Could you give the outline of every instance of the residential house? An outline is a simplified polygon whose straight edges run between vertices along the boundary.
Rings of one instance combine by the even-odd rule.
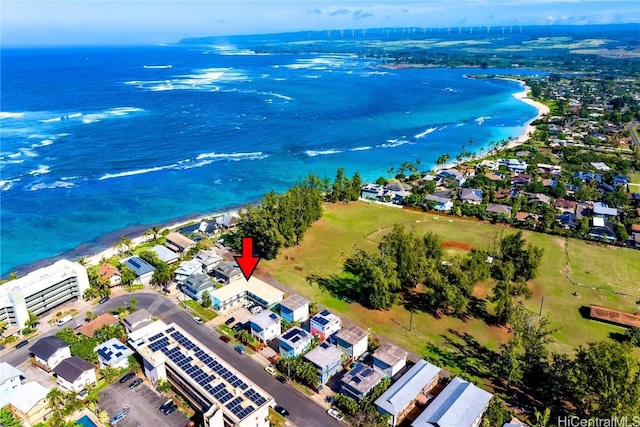
[[[28,382],[14,390],[9,397],[9,405],[14,415],[20,420],[22,425],[26,427],[30,427],[42,422],[49,417],[52,413],[47,397],[49,390],[43,386],[36,382]]]
[[[304,359],[314,365],[318,372],[318,379],[320,384],[324,384],[334,375],[339,372],[342,366],[342,360],[343,354],[337,347],[326,342],[323,342],[322,344],[305,354]]]
[[[198,232],[202,234],[210,236],[214,234],[218,229],[215,219],[211,220],[208,220],[202,219],[198,227]]]
[[[527,163],[518,159],[498,159],[498,165],[506,167],[507,170],[513,173],[524,173],[528,167]]]
[[[436,175],[437,183],[441,185],[448,179],[454,179],[456,186],[462,186],[466,181],[466,176],[456,169],[452,168],[438,171]]]
[[[367,351],[368,341],[368,332],[356,325],[353,324],[339,330],[336,334],[337,346],[349,359],[356,360]]]
[[[540,215],[532,213],[526,212],[518,212],[515,217],[514,220],[516,223],[525,224],[535,225],[539,220],[540,219]]]
[[[589,231],[588,235],[591,239],[610,243],[615,242],[617,238],[615,233],[613,224],[610,222],[600,217],[593,217],[592,220],[592,226]]]
[[[414,421],[410,426],[414,427],[479,427],[483,415],[493,395],[469,382],[463,380],[456,376],[440,393]]]
[[[201,262],[195,258],[187,261],[182,261],[174,272],[176,281],[180,284],[183,284],[192,274],[203,271],[203,267]]]
[[[341,385],[340,392],[346,394],[355,399],[361,399],[368,395],[371,391],[385,376],[381,373],[376,371],[365,365],[357,363],[351,370],[344,374],[341,380]]]
[[[475,189],[463,188],[460,193],[459,198],[463,203],[468,203],[478,205],[482,203],[483,199],[483,192],[479,189]]]
[[[49,373],[52,370],[63,360],[71,356],[70,351],[70,345],[64,341],[54,336],[47,336],[40,339],[29,348],[29,351],[34,355],[33,363]]]
[[[421,359],[384,392],[375,402],[376,407],[381,414],[389,416],[388,421],[391,426],[396,426],[400,424],[409,412],[419,403],[423,405],[428,401],[428,397],[431,390],[438,382],[439,378],[440,368]]]
[[[554,165],[539,163],[537,167],[540,173],[545,174],[549,174],[552,176],[556,176],[561,173],[562,167],[563,166],[558,165]]]
[[[503,173],[497,172],[488,172],[484,174],[484,177],[492,181],[496,182],[504,180],[505,176]]]
[[[425,206],[429,206],[430,202],[436,202],[432,209],[442,212],[450,212],[453,206],[453,202],[449,198],[441,197],[437,196],[433,194],[425,195],[424,202],[425,200]]]
[[[282,357],[286,357],[293,358],[299,356],[307,350],[311,344],[312,338],[311,334],[303,329],[298,327],[294,327],[283,333],[279,338],[279,352]]]
[[[153,322],[151,314],[145,309],[141,309],[134,312],[122,319],[123,323],[128,334],[132,332],[142,328]]]
[[[79,357],[75,356],[71,356],[60,362],[53,370],[56,375],[58,385],[68,391],[80,392],[86,387],[97,382],[94,365]]]
[[[320,339],[324,341],[339,330],[341,329],[342,323],[340,318],[327,310],[323,310],[323,311],[313,316],[310,321],[310,331],[312,335],[320,337]]]
[[[625,185],[629,184],[629,177],[623,175],[615,174],[614,174],[612,178],[612,184],[617,187],[618,186]]]
[[[605,204],[601,202],[593,202],[593,216],[609,220],[618,217],[618,210],[615,208],[610,208]]]
[[[22,385],[22,378],[25,376],[18,369],[6,362],[0,362],[0,395],[6,392],[14,389]]]
[[[255,315],[249,319],[249,322],[251,334],[263,342],[268,342],[277,337],[282,333],[281,328],[281,318],[277,314],[267,310],[265,310]]]
[[[611,169],[609,166],[602,162],[591,162],[590,164],[597,170],[607,172],[605,171],[610,171]]]
[[[269,308],[273,307],[281,302],[284,296],[283,292],[259,279],[254,274],[248,281],[243,278],[235,281],[230,284],[217,289],[212,292],[212,305],[215,310],[222,311],[226,310],[237,304],[244,302],[248,299],[264,307]]]
[[[577,204],[576,202],[576,209],[575,211],[577,220],[580,220],[584,218],[591,218],[591,205],[587,203],[578,202]]]
[[[594,182],[601,183],[602,181],[602,175],[600,174],[590,172],[586,171],[578,171],[573,174],[573,178],[575,179],[579,179],[581,182],[586,183],[590,183],[596,181]]]
[[[573,201],[572,201],[560,198],[561,199],[556,199],[554,202],[554,207],[562,212],[576,213],[577,202]]]
[[[159,260],[168,264],[173,264],[179,260],[179,255],[165,246],[161,245],[156,245],[149,250],[154,253],[155,253]]]
[[[179,233],[175,232],[171,232],[166,236],[166,240],[165,245],[174,252],[181,254],[187,253],[191,248],[195,246],[195,242],[187,237]]]
[[[408,184],[397,182],[389,184],[387,184],[384,188],[385,191],[384,198],[395,204],[402,204],[405,198],[411,195],[411,186]]]
[[[486,212],[496,215],[498,215],[502,214],[508,216],[506,217],[510,217],[512,212],[512,207],[510,206],[500,204],[490,203],[489,203],[486,208]]]
[[[99,364],[101,369],[103,369],[108,366],[114,368],[122,369],[129,367],[129,357],[135,353],[130,348],[117,339],[113,338],[96,346],[94,350],[98,355]]]
[[[551,197],[541,193],[530,193],[522,192],[522,194],[527,196],[528,198],[528,204],[540,203],[547,204],[547,205],[551,203]]]
[[[202,304],[202,299],[205,292],[211,294],[215,289],[213,282],[207,274],[200,272],[196,272],[189,276],[183,284],[182,289],[185,295]]]
[[[509,184],[513,186],[517,186],[520,187],[528,185],[530,185],[532,181],[532,179],[531,175],[521,173],[523,174],[519,174],[512,176],[509,180]]]
[[[86,336],[92,338],[98,329],[102,328],[103,326],[108,325],[112,326],[119,323],[119,319],[115,316],[109,313],[103,313],[92,320],[80,326],[75,329],[76,333],[78,333]]]
[[[361,190],[361,198],[366,200],[379,201],[383,201],[384,190],[383,186],[379,184],[374,183],[370,183],[363,186]]]
[[[514,196],[512,195],[517,195],[517,190],[512,190],[505,188],[500,188],[495,190],[494,197],[497,200],[505,200],[505,201],[510,199]]]
[[[207,250],[200,250],[193,259],[201,263],[202,271],[210,274],[213,270],[222,260],[221,256],[217,254],[215,250],[211,249]]]
[[[225,214],[216,218],[216,224],[218,229],[227,230],[232,230],[236,228],[240,222],[240,218],[236,215],[229,214]]]
[[[483,169],[484,168],[486,168],[491,171],[495,171],[498,170],[499,166],[498,162],[494,160],[483,160],[476,166],[476,170],[479,171]]]
[[[407,360],[408,352],[391,344],[383,344],[375,350],[372,356],[373,360],[372,366],[376,370],[391,378],[395,376],[398,372],[404,368]]]
[[[562,228],[572,230],[577,229],[578,225],[577,219],[575,214],[571,212],[564,212],[560,215],[556,216],[556,220]]]
[[[136,278],[135,283],[148,283],[151,279],[155,270],[155,268],[141,258],[137,256],[132,256],[120,262],[135,273]]]
[[[122,278],[121,273],[118,268],[107,263],[102,263],[98,270],[98,275],[101,279],[109,282],[109,286],[112,287],[120,285]]]
[[[280,316],[287,322],[304,322],[309,316],[309,300],[297,294],[292,294],[283,300],[280,304]]]
[[[632,223],[634,224],[631,224],[631,238],[632,240],[636,240],[637,237],[640,237],[640,224],[636,223]]]
[[[214,267],[212,271],[217,281],[223,284],[228,284],[239,279],[243,278],[242,272],[235,261],[221,261]]]

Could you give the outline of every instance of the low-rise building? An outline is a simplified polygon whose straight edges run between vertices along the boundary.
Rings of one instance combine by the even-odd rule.
[[[395,376],[399,371],[405,367],[408,354],[408,352],[398,347],[391,344],[383,344],[375,350],[372,356],[373,360],[373,368],[378,371],[391,378]]]
[[[263,342],[268,342],[275,338],[281,334],[281,320],[278,315],[268,310],[265,310],[252,317],[249,321],[251,333],[253,335]]]
[[[614,227],[611,222],[599,217],[593,217],[592,220],[592,225],[589,231],[588,236],[592,239],[605,242],[611,243],[616,241],[616,236]]]
[[[348,395],[356,399],[361,399],[369,394],[374,387],[384,378],[383,374],[374,370],[367,366],[362,364],[356,364],[351,370],[344,374],[341,380],[341,385],[340,392]]]
[[[190,260],[182,261],[174,272],[175,278],[179,284],[183,284],[191,275],[196,273],[203,272],[202,263],[194,258]]]
[[[212,248],[207,250],[200,250],[193,259],[197,261],[201,264],[202,271],[207,273],[211,273],[216,266],[223,260]]]
[[[213,266],[212,272],[218,282],[226,284],[239,280],[243,277],[242,272],[239,267],[235,261],[220,261],[214,268]]]
[[[71,356],[61,361],[53,370],[56,376],[58,384],[67,391],[80,392],[86,387],[97,382],[96,377],[95,369],[93,365],[87,361],[77,356]]]
[[[153,322],[151,314],[145,309],[141,309],[134,312],[122,319],[124,325],[126,330],[129,334]]]
[[[134,352],[127,346],[117,339],[113,338],[95,347],[94,350],[98,355],[99,364],[101,369],[107,366],[114,368],[125,368],[129,366],[129,356],[133,355]]]
[[[338,331],[336,335],[337,346],[349,359],[356,360],[367,351],[368,341],[368,332],[365,330],[353,324]]]
[[[483,192],[479,189],[463,188],[460,193],[459,198],[463,203],[475,204],[478,205],[482,203],[483,199]]]
[[[18,369],[6,362],[0,362],[0,395],[6,392],[14,389],[22,385],[22,378],[25,376]]]
[[[312,335],[320,337],[321,340],[325,340],[342,328],[342,324],[341,319],[336,315],[324,309],[323,311],[313,316],[310,321],[310,331]]]
[[[414,421],[411,425],[413,427],[478,427],[482,419],[482,417],[492,397],[492,394],[477,387],[473,384],[456,377],[439,394]]]
[[[182,286],[183,292],[192,299],[202,304],[202,298],[205,292],[212,293],[215,288],[211,279],[207,274],[201,272],[197,272],[188,277]]]
[[[173,264],[179,260],[179,255],[165,246],[161,245],[156,245],[149,250],[154,253],[155,253],[159,260],[168,264]]]
[[[52,411],[49,405],[47,397],[49,390],[43,386],[36,382],[29,382],[13,390],[9,399],[9,404],[16,417],[21,421],[23,426],[30,427],[42,422],[51,415]]]
[[[594,202],[593,205],[593,214],[595,217],[602,218],[608,220],[616,218],[618,215],[618,210],[615,208],[610,208],[605,204],[601,202]]]
[[[165,246],[174,252],[181,254],[187,253],[191,248],[195,246],[195,242],[187,237],[179,233],[175,232],[170,232],[166,237]]]
[[[40,339],[29,348],[29,350],[33,355],[33,363],[49,373],[52,370],[63,360],[71,356],[70,349],[70,345],[64,341],[54,336],[48,336]]]
[[[107,263],[102,263],[98,270],[98,274],[101,279],[109,282],[109,286],[112,287],[117,286],[121,284],[121,280],[122,278],[121,273],[118,268]]]
[[[80,334],[84,335],[90,338],[92,338],[98,329],[102,328],[104,326],[109,325],[111,326],[119,324],[119,319],[115,316],[109,313],[103,313],[92,320],[76,328],[75,331]]]
[[[298,327],[294,327],[283,333],[279,338],[279,352],[282,357],[286,357],[293,358],[298,356],[308,349],[311,344],[312,338],[311,334],[303,329]]]
[[[437,196],[434,194],[430,194],[426,195],[424,199],[425,205],[427,207],[433,206],[433,209],[442,212],[450,212],[453,206],[453,201],[449,198]]]
[[[437,383],[439,378],[440,369],[424,360],[420,360],[413,366],[375,401],[375,405],[381,414],[385,414],[389,416],[389,425],[395,426],[401,423],[409,412],[415,407],[417,403],[424,404],[428,401],[428,397],[431,390]]]
[[[280,304],[280,314],[286,322],[303,322],[309,317],[309,300],[297,294],[292,294],[283,300]]]
[[[215,290],[211,294],[213,308],[218,311],[224,311],[248,299],[264,307],[270,308],[278,304],[282,301],[284,294],[283,292],[259,279],[254,274],[248,281],[243,278]]]
[[[155,270],[153,266],[145,261],[141,258],[137,256],[132,256],[121,261],[122,264],[128,268],[134,273],[136,277],[135,282],[141,284],[148,283],[151,279]]]
[[[318,372],[318,379],[320,384],[324,384],[334,375],[341,370],[343,354],[337,347],[326,342],[325,342],[303,355],[304,359],[314,365]]]

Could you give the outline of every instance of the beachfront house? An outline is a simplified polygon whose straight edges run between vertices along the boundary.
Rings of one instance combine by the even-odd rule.
[[[98,274],[101,279],[109,282],[109,286],[112,287],[120,285],[122,278],[121,273],[118,268],[107,263],[102,263],[98,270]]]
[[[155,253],[158,259],[163,262],[167,264],[172,264],[178,261],[179,257],[177,253],[171,250],[164,246],[160,245],[156,245],[149,250],[154,253]]]
[[[311,344],[312,338],[311,334],[305,330],[299,327],[293,327],[281,335],[278,340],[279,344],[279,352],[282,357],[286,357],[293,358],[298,356],[308,349]]]
[[[370,183],[363,186],[361,190],[361,198],[366,200],[379,201],[383,201],[384,190],[383,186],[379,184],[375,183]]]
[[[187,237],[179,233],[175,232],[170,232],[166,237],[165,246],[174,252],[181,254],[186,254],[191,248],[195,246],[195,242]]]
[[[121,261],[121,265],[122,264],[134,272],[135,276],[136,276],[135,283],[143,284],[148,283],[151,279],[155,270],[155,268],[141,258],[137,256],[132,256]]]

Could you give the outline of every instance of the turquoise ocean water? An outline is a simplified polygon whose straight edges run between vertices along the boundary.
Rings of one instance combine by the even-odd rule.
[[[121,48],[7,49],[1,51],[0,176],[0,275],[21,271],[60,256],[75,258],[109,247],[123,234],[138,232],[177,219],[224,210],[255,201],[270,189],[281,191],[308,173],[333,177],[337,168],[344,166],[349,176],[358,170],[366,180],[374,180],[402,162],[421,160],[421,168],[428,169],[443,152],[454,157],[471,138],[474,151],[488,146],[490,141],[519,136],[527,122],[536,116],[536,110],[511,96],[522,89],[517,83],[503,80],[466,78],[478,69],[384,69],[378,61],[349,54],[257,54],[228,39],[221,44],[205,46],[186,45]],[[503,74],[508,70],[481,70],[485,73]]]

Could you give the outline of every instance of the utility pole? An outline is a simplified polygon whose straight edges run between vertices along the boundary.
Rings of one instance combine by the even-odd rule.
[[[413,330],[412,329],[412,322],[413,314],[413,310],[410,310],[410,320],[409,331]]]
[[[542,313],[542,311],[544,300],[544,296],[542,296],[541,301],[540,309],[539,314],[540,317]]]

